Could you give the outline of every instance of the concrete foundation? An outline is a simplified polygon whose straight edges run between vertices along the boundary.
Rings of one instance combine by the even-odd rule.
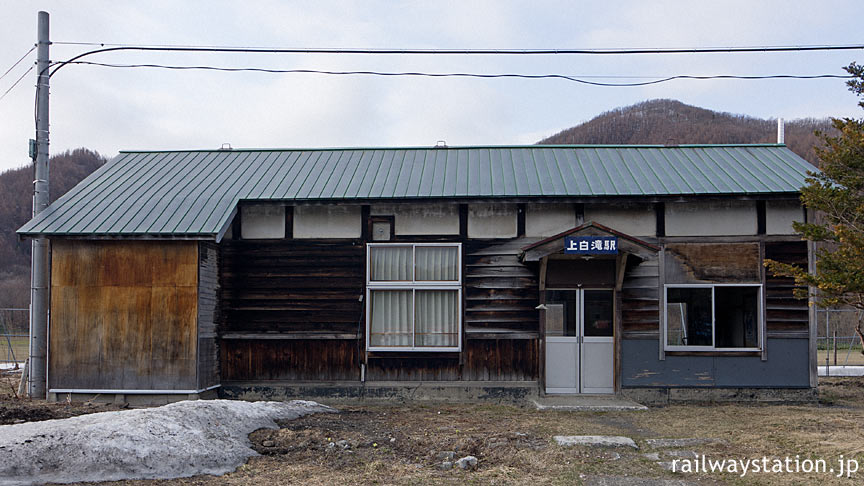
[[[481,402],[520,405],[527,405],[529,401],[538,397],[538,385],[534,382],[387,382],[365,383],[356,382],[336,383],[291,383],[257,382],[255,383],[231,383],[222,385],[220,394],[221,398],[251,400],[280,400],[308,399],[327,404],[350,402],[379,402],[396,403],[415,402],[438,402],[461,403]]]
[[[813,403],[818,399],[818,391],[814,388],[624,388],[621,392],[622,396],[648,406],[659,406],[677,403],[700,403],[747,402],[771,404]]]
[[[47,398],[48,402],[62,403],[67,401],[76,402],[111,403],[120,405],[125,404],[134,407],[142,407],[157,406],[186,400],[215,399],[219,397],[217,390],[213,389],[201,393],[183,394],[133,394],[111,393],[104,394],[90,393],[48,393]]]

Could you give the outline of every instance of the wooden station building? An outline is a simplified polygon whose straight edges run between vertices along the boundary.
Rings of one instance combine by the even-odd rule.
[[[519,146],[347,149],[224,150],[122,152],[19,230],[22,237],[47,236],[52,246],[48,387],[50,396],[113,394],[166,400],[207,394],[243,398],[329,397],[432,398],[517,400],[545,394],[616,393],[647,401],[762,398],[803,399],[813,396],[816,384],[814,317],[805,300],[793,299],[793,281],[766,273],[765,258],[808,266],[811,253],[790,226],[806,217],[798,193],[811,166],[783,145],[597,146]]]

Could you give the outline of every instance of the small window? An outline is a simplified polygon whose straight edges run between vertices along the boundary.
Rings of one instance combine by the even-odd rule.
[[[460,351],[461,345],[461,244],[380,244],[372,243],[368,245],[367,264],[367,350],[375,351]]]
[[[393,236],[394,218],[391,216],[371,216],[368,223],[372,242],[373,241],[390,241]]]
[[[761,285],[690,285],[688,286],[667,286],[665,290],[665,350],[760,350],[759,332],[761,320]]]

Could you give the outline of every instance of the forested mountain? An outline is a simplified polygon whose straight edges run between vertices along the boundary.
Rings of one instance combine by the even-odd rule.
[[[692,144],[759,143],[775,143],[777,139],[777,121],[761,119],[748,116],[714,111],[685,104],[675,100],[657,99],[605,112],[587,122],[564,130],[539,142],[540,144]],[[817,160],[814,149],[820,142],[814,131],[834,131],[828,119],[804,118],[785,122],[785,142],[790,149],[815,165]]]
[[[31,165],[0,173],[0,308],[8,306],[26,306],[28,301],[30,240],[19,241],[15,231],[30,219],[32,211],[33,167]],[[88,175],[106,162],[106,158],[91,150],[80,148],[52,156],[49,163],[50,171],[50,183],[49,194],[52,202],[65,193]]]

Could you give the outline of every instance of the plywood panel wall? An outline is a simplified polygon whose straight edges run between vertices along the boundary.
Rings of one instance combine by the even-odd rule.
[[[52,244],[51,310],[49,354],[49,389],[117,390],[187,390],[196,388],[197,314],[197,242],[187,242],[54,240]]]

